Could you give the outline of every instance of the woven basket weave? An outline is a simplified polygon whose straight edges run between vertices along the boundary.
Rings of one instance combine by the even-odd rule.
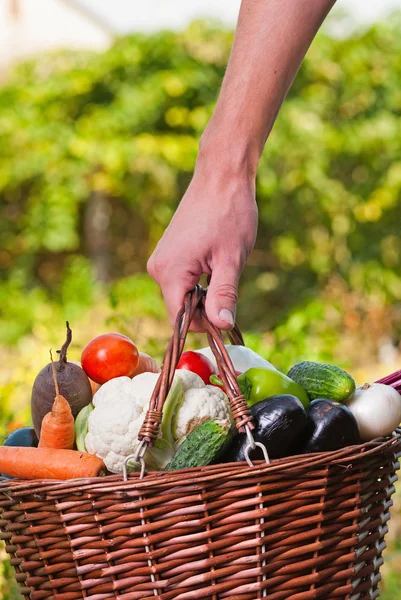
[[[171,473],[130,474],[126,482],[119,476],[67,481],[27,481],[11,480],[0,484],[0,530],[23,594],[31,600],[100,600],[203,599],[254,600],[265,597],[274,600],[365,600],[377,597],[384,542],[401,447],[401,431],[397,430],[391,437],[332,452],[295,456],[266,463],[259,461],[251,468],[246,463],[222,464]],[[249,413],[237,387],[232,365],[224,347],[220,333],[206,322],[202,293],[199,288],[188,296],[180,314],[164,362],[162,372],[140,435],[145,449],[156,437],[162,407],[195,310],[199,309],[228,392],[238,429],[252,428]],[[232,341],[242,341],[236,329]]]

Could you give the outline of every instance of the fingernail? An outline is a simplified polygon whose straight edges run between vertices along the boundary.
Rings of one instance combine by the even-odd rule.
[[[226,309],[222,309],[219,313],[219,319],[227,323],[232,326],[233,324],[234,326],[234,316],[232,312],[230,310]]]

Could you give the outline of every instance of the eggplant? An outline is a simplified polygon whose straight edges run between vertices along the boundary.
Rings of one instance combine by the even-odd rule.
[[[35,431],[33,427],[23,427],[13,431],[6,439],[3,445],[6,446],[29,447],[37,447],[39,442],[38,438]],[[8,479],[12,479],[13,478],[0,473],[0,477]]]
[[[266,399],[253,405],[250,410],[255,428],[252,432],[255,440],[265,445],[270,458],[280,458],[296,452],[298,444],[306,425],[306,412],[300,400],[293,395],[277,395]],[[245,451],[248,445],[248,440],[245,433],[237,433],[227,451],[218,462],[234,462],[246,460]],[[264,459],[261,449],[257,447],[248,454],[252,461]]]
[[[348,407],[344,405],[328,399],[316,399],[311,402],[307,416],[307,422],[305,432],[305,439],[303,447],[303,453],[321,452],[338,450],[344,447],[361,443],[359,428],[356,419]]]
[[[35,431],[33,427],[23,427],[13,431],[6,439],[4,443],[5,446],[34,447],[37,447],[39,442],[38,438]]]

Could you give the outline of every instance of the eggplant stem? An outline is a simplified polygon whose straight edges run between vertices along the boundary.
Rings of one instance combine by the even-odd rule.
[[[66,363],[67,361],[67,350],[71,342],[72,338],[72,331],[69,326],[69,322],[67,321],[66,320],[66,325],[67,331],[66,340],[61,348],[59,352],[59,362],[62,363]]]

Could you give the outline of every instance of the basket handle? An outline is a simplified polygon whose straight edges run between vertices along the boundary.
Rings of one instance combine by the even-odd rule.
[[[240,345],[245,346],[245,343],[241,332],[237,323],[236,322],[232,330],[227,331],[227,334],[232,345]]]
[[[229,400],[232,413],[237,429],[241,432],[254,429],[250,412],[244,397],[241,392],[238,383],[233,364],[225,346],[221,331],[210,322],[205,312],[205,301],[206,291],[199,284],[193,290],[186,294],[184,303],[177,316],[173,332],[164,357],[161,373],[153,392],[148,410],[138,436],[140,442],[141,450],[137,454],[138,458],[143,457],[146,447],[153,445],[158,436],[162,417],[163,406],[171,387],[174,377],[176,368],[182,353],[191,322],[197,310],[199,311],[201,320],[207,334],[209,344],[213,352],[224,387]],[[239,329],[236,324],[229,336],[231,341],[237,345],[244,345],[243,339]]]

